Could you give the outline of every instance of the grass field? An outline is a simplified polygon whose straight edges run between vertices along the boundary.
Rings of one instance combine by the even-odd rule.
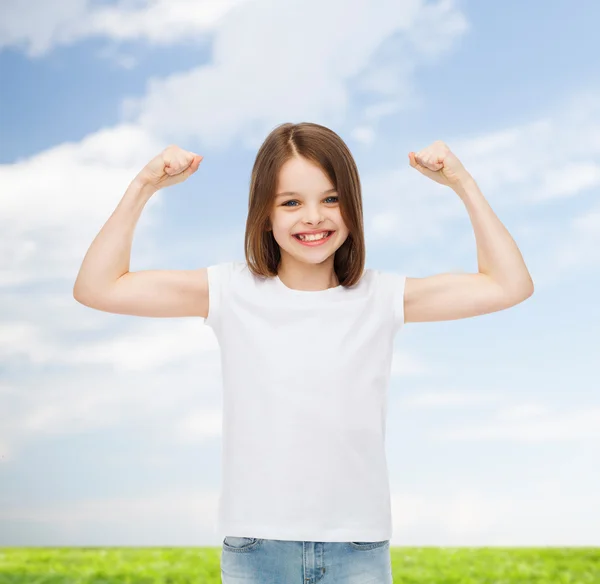
[[[212,547],[192,548],[0,548],[0,584],[204,584],[220,584],[220,548]],[[415,548],[391,547],[394,584],[600,584],[600,548]]]

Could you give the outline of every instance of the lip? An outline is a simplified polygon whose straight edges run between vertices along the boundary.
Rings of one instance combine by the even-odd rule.
[[[293,239],[302,245],[312,247],[322,245],[331,239],[335,232],[330,230],[320,230],[320,231],[304,233],[294,234],[292,235]],[[324,232],[325,231],[329,231],[330,235],[315,241],[302,241],[295,235],[306,234],[315,234]]]
[[[292,235],[309,235],[318,234],[320,233],[332,231],[333,230],[319,229],[321,230],[316,230],[304,232],[297,232],[294,234]]]

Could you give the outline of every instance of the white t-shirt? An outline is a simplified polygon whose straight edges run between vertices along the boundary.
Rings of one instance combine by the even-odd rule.
[[[301,291],[288,288],[278,277],[264,278],[252,275],[245,262],[226,262],[208,267],[209,313],[204,322],[213,329],[220,346],[223,388],[222,469],[217,528],[219,537],[232,536],[287,540],[328,542],[351,541],[379,541],[392,538],[391,506],[385,444],[388,387],[395,333],[404,325],[404,291],[406,276],[367,268],[359,282],[352,289],[339,286],[321,291]]]

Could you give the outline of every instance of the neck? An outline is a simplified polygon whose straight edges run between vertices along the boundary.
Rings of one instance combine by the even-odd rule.
[[[324,264],[296,266],[292,269],[281,264],[278,269],[278,277],[286,286],[293,289],[311,291],[316,291],[328,289],[339,285],[339,281],[332,265]]]

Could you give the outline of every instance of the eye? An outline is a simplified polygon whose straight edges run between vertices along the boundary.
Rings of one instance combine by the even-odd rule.
[[[288,203],[294,202],[298,202],[295,200],[289,200],[282,204],[282,206],[289,206]],[[327,197],[325,200],[331,199],[335,199],[336,201],[334,202],[337,202],[339,198],[336,196],[329,196],[331,197]]]

